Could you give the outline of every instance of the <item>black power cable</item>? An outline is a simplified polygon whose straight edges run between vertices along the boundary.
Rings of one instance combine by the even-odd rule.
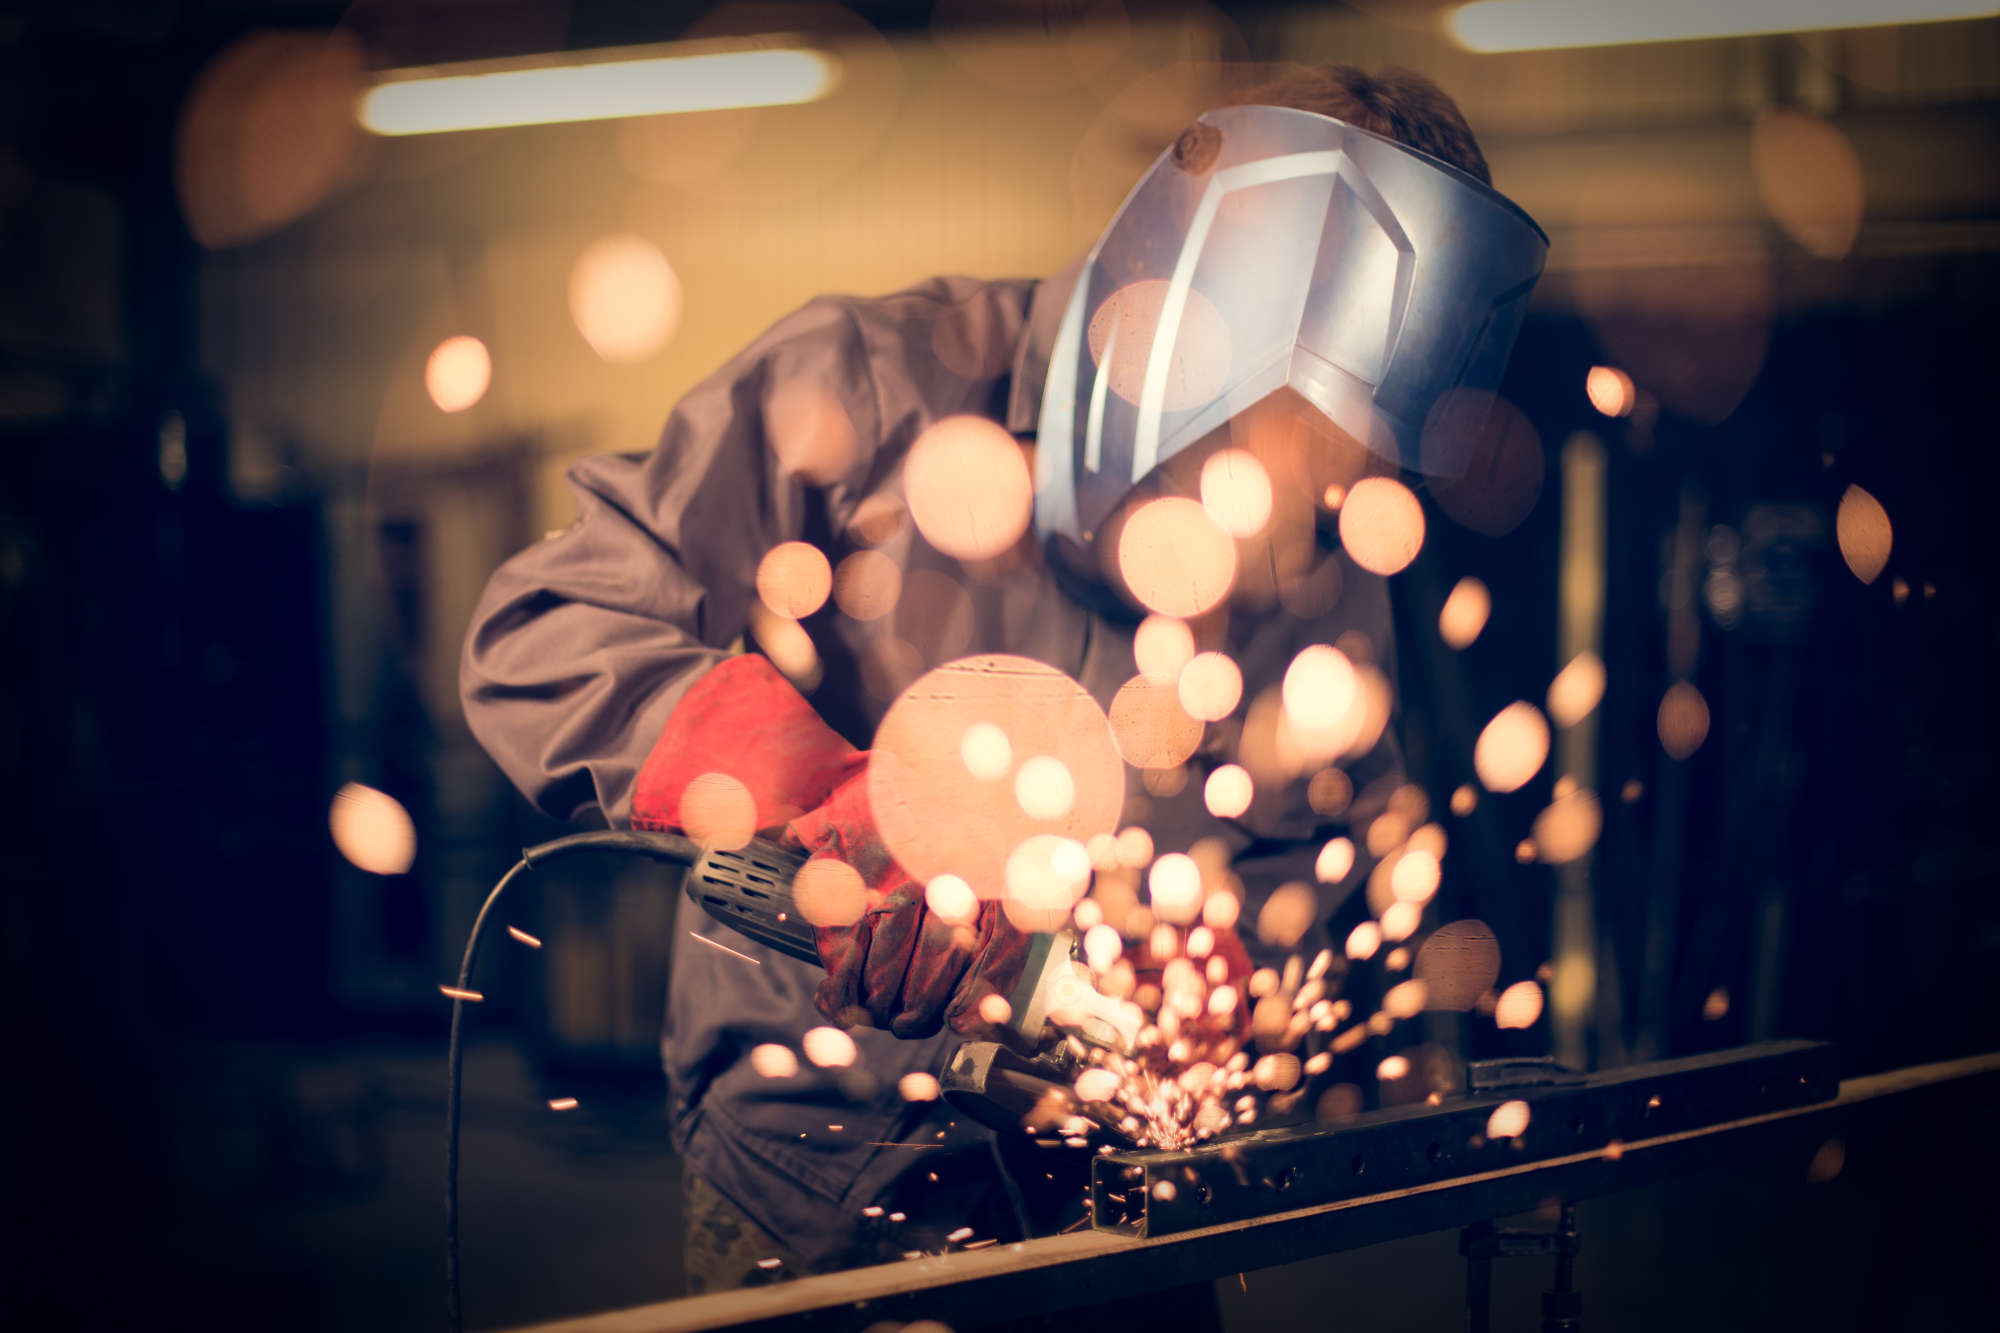
[[[495,885],[480,908],[469,934],[457,982],[457,990],[468,991],[484,930],[491,911],[510,884],[525,871],[553,859],[575,853],[611,851],[637,854],[669,864],[693,868],[701,858],[702,848],[692,840],[675,835],[627,830],[611,830],[574,834],[525,849],[520,860]],[[454,995],[449,1039],[446,1120],[446,1175],[445,1188],[446,1272],[449,1320],[453,1333],[462,1331],[459,1219],[459,1173],[464,999]]]

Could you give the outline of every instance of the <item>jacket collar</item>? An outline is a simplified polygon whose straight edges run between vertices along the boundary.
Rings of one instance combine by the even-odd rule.
[[[1034,436],[1038,430],[1043,392],[1047,378],[1051,351],[1067,304],[1086,260],[1080,258],[1062,270],[1037,283],[1031,296],[1027,320],[1015,359],[1006,422],[1007,429],[1017,436]]]

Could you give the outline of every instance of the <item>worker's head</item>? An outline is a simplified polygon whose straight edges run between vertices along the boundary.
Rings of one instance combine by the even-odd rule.
[[[1440,477],[1463,472],[1475,414],[1439,410],[1460,391],[1495,388],[1548,243],[1531,218],[1495,191],[1477,142],[1452,100],[1424,77],[1397,69],[1376,75],[1337,65],[1301,69],[1246,90],[1191,123],[1140,180],[1082,266],[1053,348],[1038,434],[1036,530],[1074,564],[1102,567],[1100,543],[1136,494],[1193,493],[1202,459],[1251,432],[1288,439],[1306,452],[1304,481],[1318,488],[1359,459]]]

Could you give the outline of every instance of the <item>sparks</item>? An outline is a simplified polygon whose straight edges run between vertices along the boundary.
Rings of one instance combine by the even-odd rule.
[[[953,1231],[945,1237],[946,1243],[957,1243],[972,1237],[974,1229],[969,1226],[964,1226]]]
[[[579,1105],[578,1100],[573,1097],[563,1097],[549,1100],[547,1104],[552,1111],[566,1111],[574,1109]]]
[[[439,990],[446,996],[457,1000],[469,1002],[479,1002],[485,998],[481,992],[473,990],[444,985],[440,985]]]
[[[752,964],[761,966],[761,960],[755,958],[722,944],[699,933],[690,931],[693,938],[713,948],[736,957]]]
[[[506,928],[510,936],[519,942],[529,947],[538,949],[542,947],[542,940],[517,927],[511,925]]]

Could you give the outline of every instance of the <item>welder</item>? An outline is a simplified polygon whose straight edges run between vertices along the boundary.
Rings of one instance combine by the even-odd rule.
[[[686,1184],[689,1288],[697,1292],[943,1248],[948,1235],[1011,1240],[1080,1219],[1078,1151],[988,1133],[907,1092],[904,1075],[937,1071],[954,1042],[983,1028],[980,999],[1014,984],[1027,943],[996,902],[953,930],[884,846],[867,796],[868,746],[890,701],[878,684],[885,644],[930,666],[969,653],[1011,653],[1059,668],[1104,706],[1133,675],[1139,607],[1112,553],[1120,524],[1145,497],[1193,491],[1201,460],[1223,446],[1262,452],[1293,525],[1242,547],[1241,595],[1200,620],[1201,634],[1240,666],[1245,701],[1268,689],[1307,644],[1334,644],[1394,678],[1388,583],[1343,555],[1328,516],[1341,488],[1370,473],[1463,474],[1467,431],[1438,429],[1441,402],[1495,387],[1547,244],[1528,217],[1493,190],[1482,154],[1456,105],[1421,75],[1324,66],[1295,71],[1202,114],[1151,167],[1085,260],[1043,282],[939,278],[882,298],[818,298],[784,319],[679,402],[650,453],[588,457],[569,468],[577,521],[503,564],[477,607],[462,661],[462,695],[473,732],[527,797],[558,818],[678,829],[690,781],[719,770],[749,788],[760,829],[802,850],[839,856],[876,892],[860,922],[817,932],[823,971],[736,938],[729,954],[696,940],[700,919],[676,930],[664,1051]],[[1203,774],[1235,757],[1240,724],[1211,725],[1180,789],[1129,776],[1126,822],[1144,825],[1162,853],[1217,838],[1244,890],[1246,919],[1278,884],[1314,880],[1314,852],[1400,779],[1393,733],[1342,766],[1354,798],[1330,802],[1300,779],[1225,820],[1203,808]],[[902,519],[903,460],[927,427],[966,412],[997,422],[1034,453],[1034,524],[1004,559],[969,570]],[[830,614],[812,623],[818,660],[809,700],[755,642],[756,571],[767,550],[796,539],[817,544],[834,564],[867,548],[891,554],[910,589],[948,576],[964,594],[948,624],[915,596],[870,619]],[[850,429],[852,448],[832,466],[790,455],[771,438],[800,385],[829,396]],[[858,1060],[771,1078],[749,1056],[831,1021],[851,1030]],[[1320,887],[1322,924],[1363,869]]]

